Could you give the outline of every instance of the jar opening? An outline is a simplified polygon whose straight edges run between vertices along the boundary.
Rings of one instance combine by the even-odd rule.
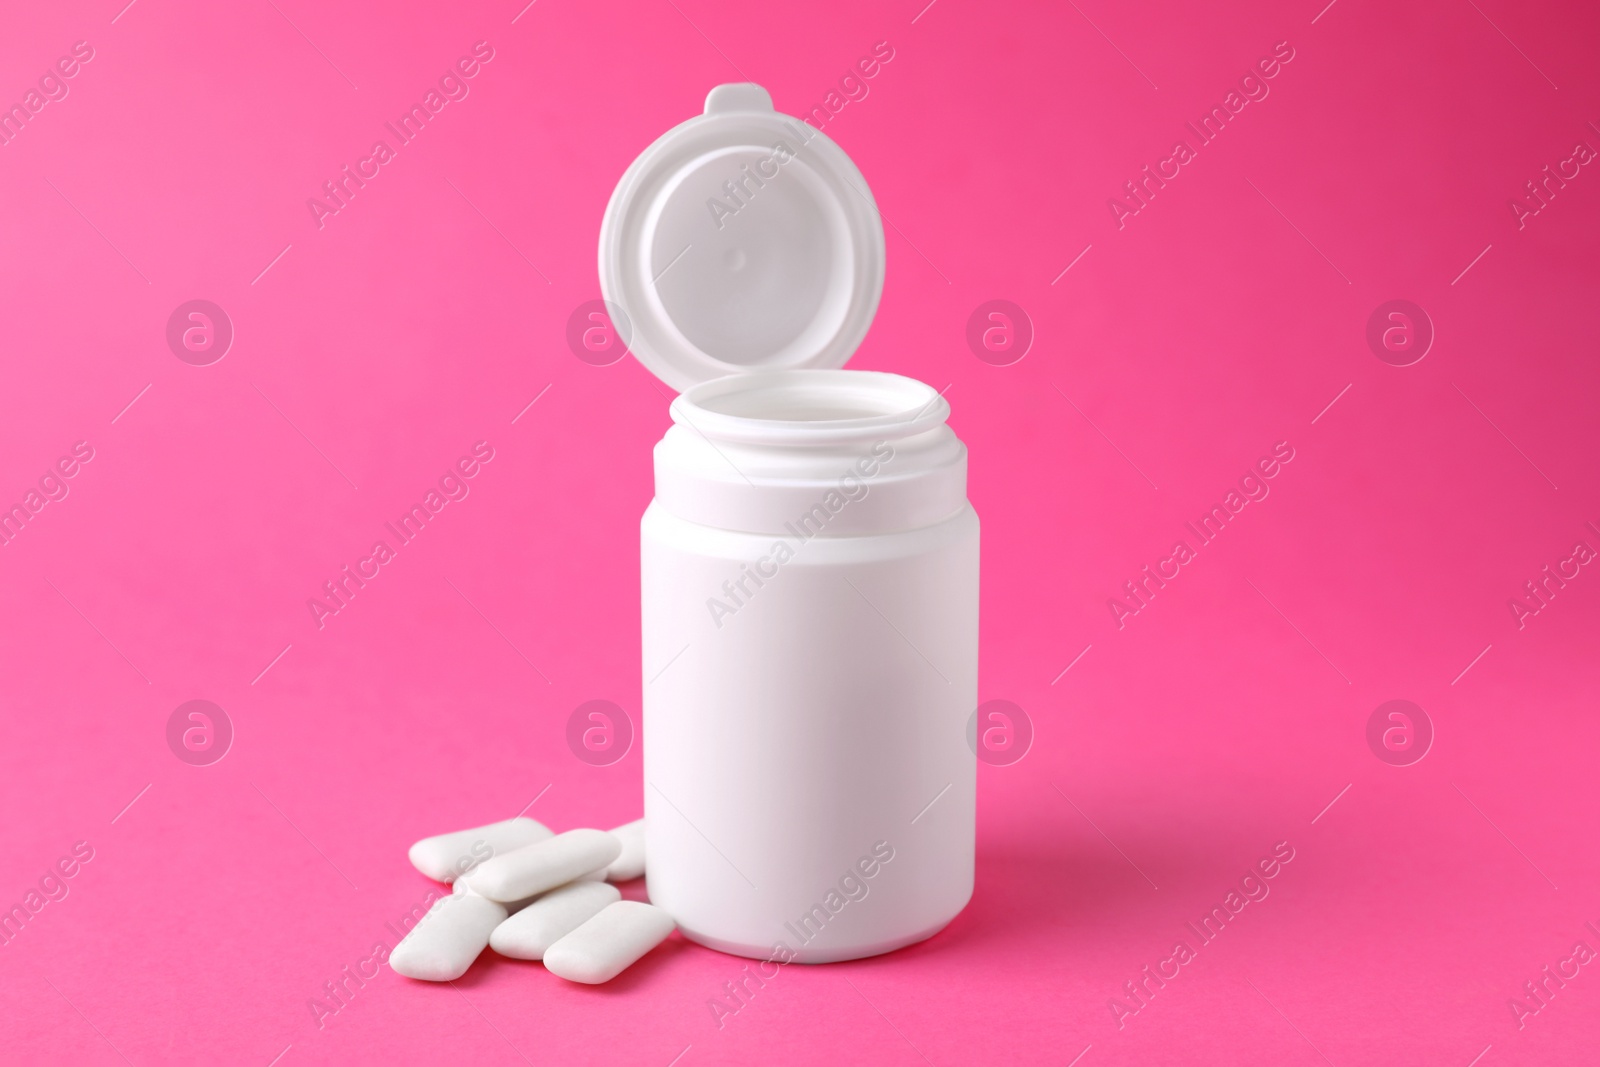
[[[899,438],[924,431],[944,422],[950,408],[939,393],[928,385],[902,376],[878,372],[824,369],[792,369],[735,375],[700,384],[683,393],[672,405],[672,417],[711,438],[759,444],[824,444],[868,438]]]
[[[891,406],[877,398],[843,395],[824,390],[767,388],[709,398],[700,405],[707,410],[737,417],[788,422],[822,422],[892,415],[899,410],[898,404]]]

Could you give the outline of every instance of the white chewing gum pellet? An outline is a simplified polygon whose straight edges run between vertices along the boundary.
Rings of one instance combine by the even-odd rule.
[[[675,927],[674,921],[660,908],[638,901],[618,900],[546,949],[543,958],[546,969],[566,980],[588,984],[597,984],[609,981],[668,937]]]
[[[425,838],[412,845],[408,853],[410,861],[420,872],[433,879],[447,883],[454,882],[461,873],[494,856],[547,839],[552,836],[552,831],[531,818],[517,817],[479,827]]]
[[[489,944],[494,951],[507,957],[538,961],[551,945],[621,898],[620,891],[606,882],[578,881],[551,891],[497,926],[490,935]]]
[[[390,954],[389,963],[396,972],[410,978],[431,981],[451,981],[463,975],[488,943],[493,930],[507,918],[507,910],[503,905],[471,892],[458,892],[440,899]]]
[[[622,843],[621,855],[605,870],[605,878],[612,882],[629,881],[645,874],[645,859],[644,820],[640,819],[609,831]]]
[[[549,890],[597,870],[603,870],[619,856],[622,844],[608,832],[591,829],[578,829],[554,836],[546,840],[500,855],[481,864],[467,876],[470,889],[488,898],[501,901],[514,901]]]

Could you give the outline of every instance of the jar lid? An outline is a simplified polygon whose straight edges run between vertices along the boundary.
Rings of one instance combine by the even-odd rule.
[[[707,96],[704,113],[668,131],[635,159],[616,187],[602,221],[599,249],[600,286],[620,333],[641,363],[663,382],[676,390],[731,374],[790,368],[839,368],[847,362],[869,329],[881,295],[885,260],[884,232],[870,189],[849,156],[821,132],[792,117],[775,112],[769,94],[757,84],[718,85]]]

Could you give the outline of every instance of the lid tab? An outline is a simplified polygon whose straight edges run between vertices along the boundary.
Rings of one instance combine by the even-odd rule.
[[[770,94],[762,87],[753,83],[729,83],[714,87],[707,95],[704,110],[705,114],[745,111],[772,112],[774,108]]]

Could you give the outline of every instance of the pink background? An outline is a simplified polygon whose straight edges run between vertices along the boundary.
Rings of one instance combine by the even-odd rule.
[[[0,553],[1,904],[17,903],[80,840],[94,856],[0,953],[1,1059],[83,1063],[670,1062],[1551,1064],[1589,1062],[1600,1036],[1600,973],[1587,966],[1521,1027],[1507,1001],[1600,927],[1595,776],[1600,574],[1588,566],[1520,630],[1507,601],[1581,540],[1600,550],[1596,344],[1600,172],[1588,165],[1520,228],[1508,202],[1581,141],[1600,149],[1597,19],[1588,5],[1471,0],[1202,5],[900,3],[755,5],[683,0],[392,5],[115,0],[9,6],[0,40],[0,101],[18,100],[80,39],[95,55],[1,152],[0,503],[18,502],[78,440],[95,455]],[[677,939],[607,988],[573,987],[530,965],[486,956],[452,990],[380,973],[321,1025],[308,1005],[431,887],[404,858],[415,837],[528,812],[556,828],[617,824],[641,813],[640,753],[591,768],[565,746],[567,714],[592,697],[638,712],[637,529],[670,396],[632,360],[591,367],[563,339],[572,309],[596,296],[596,231],[611,188],[634,156],[724,81],[758,80],[789,114],[807,113],[881,40],[895,56],[825,128],[858,162],[888,219],[888,279],[877,320],[854,363],[947,385],[984,529],[982,698],[1017,701],[1038,735],[1020,763],[981,767],[977,894],[933,941],[872,961],[783,973],[719,1029],[706,1005],[742,963]],[[479,439],[496,456],[421,537],[319,631],[305,603]],[[1279,440],[1296,450],[1270,489],[1120,630],[1106,603]],[[305,204],[480,39],[495,55],[421,135],[320,230]],[[1108,1004],[1280,840],[1296,851],[1270,889],[1122,1027]],[[1107,202],[1283,40],[1295,55],[1220,136],[1119,230]],[[197,697],[223,706],[237,734],[220,763],[190,767],[167,748],[167,716]],[[1396,297],[1425,308],[1438,337],[1418,364],[1388,366],[1366,344],[1368,315]],[[237,336],[221,362],[193,367],[166,347],[168,315],[195,297],[224,307]],[[967,317],[991,298],[1023,306],[1037,335],[1021,362],[993,367],[966,347]],[[1387,766],[1366,744],[1368,716],[1396,697],[1424,708],[1437,737],[1421,763]]]

